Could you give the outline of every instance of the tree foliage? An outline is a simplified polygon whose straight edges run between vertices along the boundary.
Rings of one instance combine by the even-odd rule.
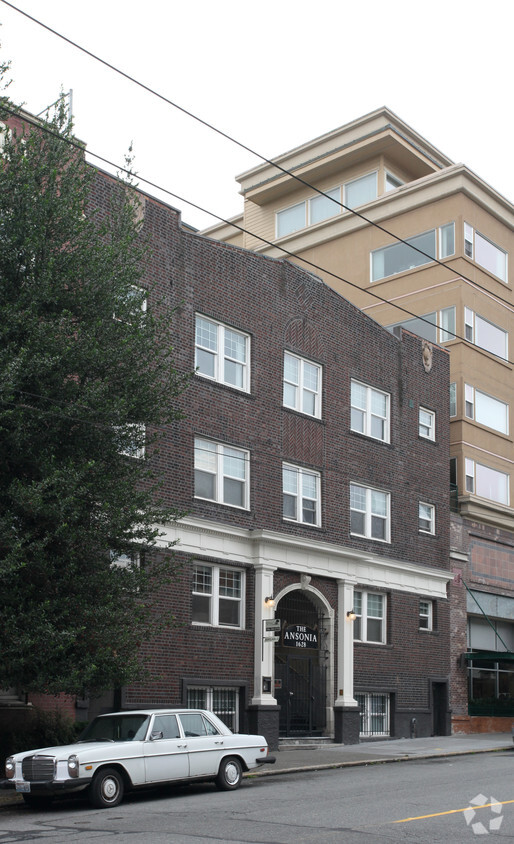
[[[24,125],[5,134],[0,169],[0,614],[0,688],[17,686],[27,691],[80,693],[119,686],[142,676],[137,645],[157,623],[151,596],[173,572],[172,553],[152,555],[160,525],[175,515],[159,502],[159,482],[151,454],[160,431],[178,418],[176,398],[185,385],[173,368],[168,313],[157,316],[144,306],[147,293],[141,285],[143,261],[148,247],[136,221],[137,204],[128,186],[118,182],[108,214],[92,208],[91,186],[94,173],[74,141],[63,101],[40,129]],[[10,121],[12,112],[4,98],[0,119]],[[133,456],[144,447],[144,457]]]

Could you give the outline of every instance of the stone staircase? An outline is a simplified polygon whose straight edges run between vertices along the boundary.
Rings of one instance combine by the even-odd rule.
[[[292,750],[300,748],[307,750],[310,749],[316,750],[334,743],[333,737],[327,736],[318,736],[316,737],[283,737],[279,738],[278,749],[282,751]]]

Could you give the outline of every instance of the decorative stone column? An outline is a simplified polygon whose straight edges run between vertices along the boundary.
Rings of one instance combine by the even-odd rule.
[[[274,696],[274,631],[266,629],[266,620],[273,620],[275,616],[275,607],[265,605],[265,599],[273,597],[273,578],[275,567],[264,564],[258,564],[255,568],[255,601],[254,670],[254,694],[248,710],[251,731],[265,736],[270,747],[275,750],[278,745],[279,723],[279,713],[280,709]]]
[[[336,743],[354,744],[359,742],[360,719],[359,707],[354,697],[353,635],[353,621],[348,618],[348,614],[354,609],[354,590],[355,582],[350,580],[338,580],[338,606],[337,629],[338,644],[337,653],[337,693],[334,708],[334,738]]]

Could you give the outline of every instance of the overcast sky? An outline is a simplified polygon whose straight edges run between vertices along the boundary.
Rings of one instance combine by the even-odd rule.
[[[512,201],[514,197],[512,77],[512,41],[514,6],[511,0],[435,0],[423,6],[408,0],[319,0],[260,0],[254,4],[240,0],[89,0],[85,4],[66,0],[14,0],[17,7],[269,158],[385,105],[454,161],[463,163]],[[235,175],[258,164],[259,160],[68,45],[0,0],[2,57],[12,61],[10,95],[35,114],[55,100],[61,88],[72,91],[76,132],[91,151],[121,164],[132,140],[139,175],[225,218],[243,209]],[[184,221],[198,227],[212,225],[216,219],[191,208],[185,203],[169,197],[167,201],[182,211]]]

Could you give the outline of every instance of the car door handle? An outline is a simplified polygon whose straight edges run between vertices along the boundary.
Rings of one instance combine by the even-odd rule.
[[[214,744],[223,745],[223,740],[216,740],[215,739]]]
[[[178,748],[181,747],[187,748],[187,743],[183,743],[183,744],[178,743],[177,746]]]

